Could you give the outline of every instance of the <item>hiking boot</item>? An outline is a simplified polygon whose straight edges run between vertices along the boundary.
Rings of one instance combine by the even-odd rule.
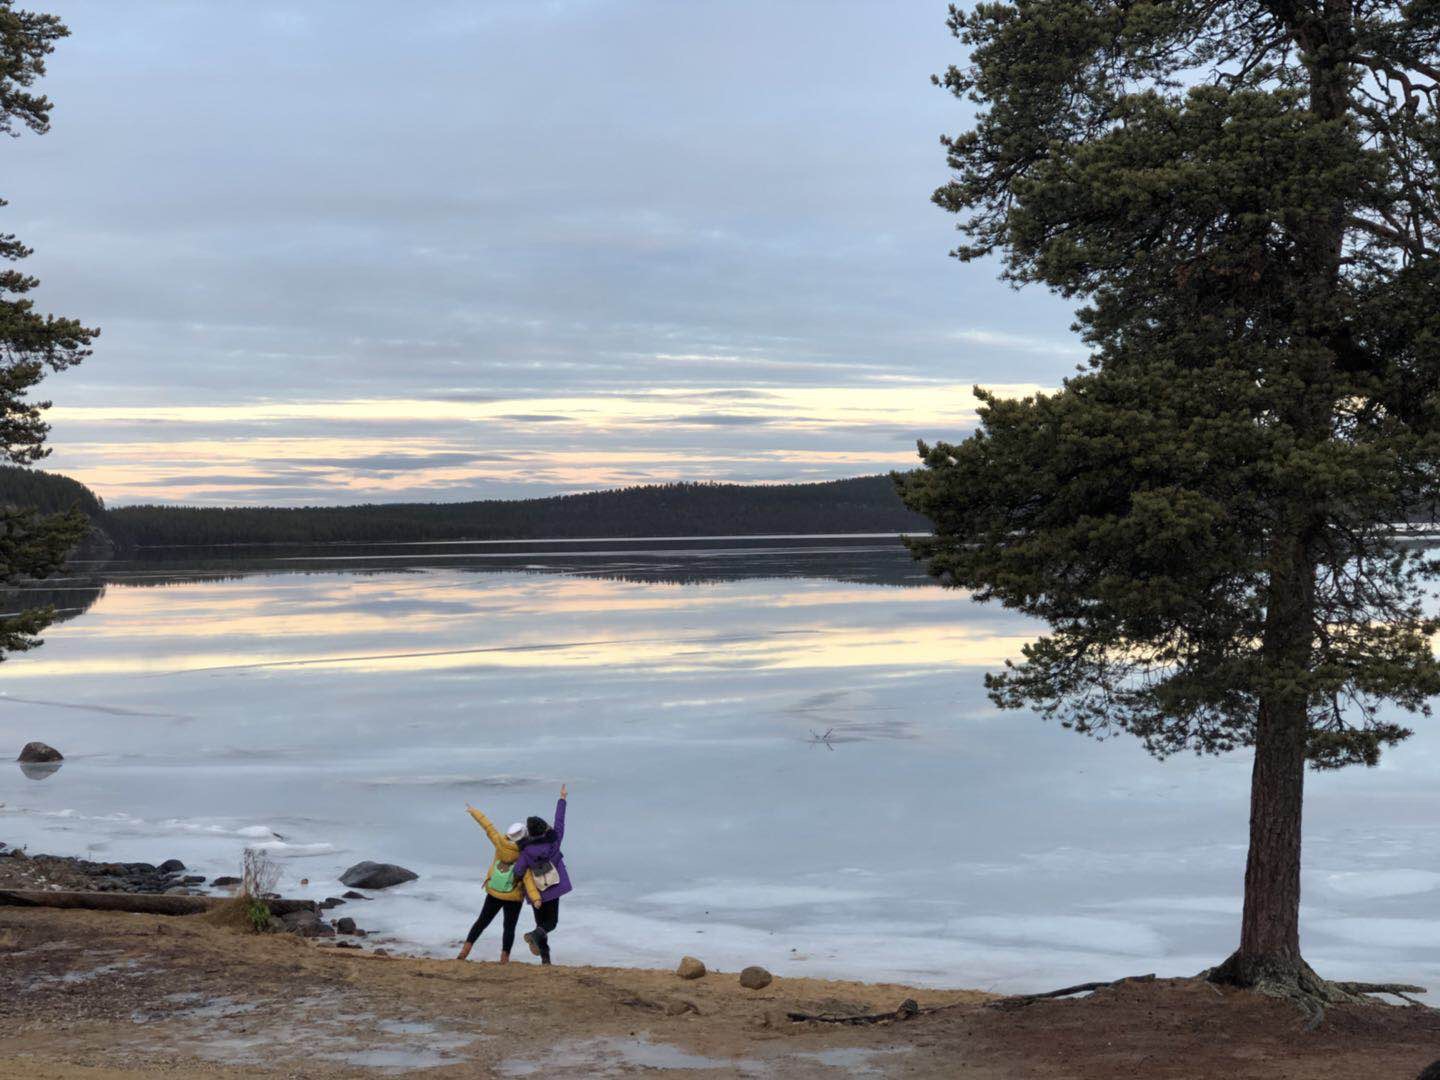
[[[528,932],[523,935],[523,939],[529,948],[533,955],[537,956],[541,955],[540,949],[536,941],[533,932]]]

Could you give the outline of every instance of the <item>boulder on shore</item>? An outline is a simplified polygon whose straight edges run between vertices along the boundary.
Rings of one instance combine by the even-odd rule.
[[[707,971],[705,964],[697,958],[689,955],[682,957],[677,968],[677,974],[680,978],[688,980],[698,979],[705,976]]]
[[[165,861],[160,864],[157,869],[160,874],[170,874],[179,873],[187,869],[185,865],[181,860],[172,858]]]
[[[352,935],[356,933],[357,928],[354,919],[349,917],[343,917],[335,922],[334,926],[338,933]]]
[[[334,937],[335,930],[325,923],[314,910],[300,910],[279,916],[279,923],[284,930],[302,937]]]
[[[235,876],[219,876],[211,880],[210,885],[216,887],[227,887],[242,885],[242,879]]]
[[[773,981],[773,977],[769,971],[759,966],[748,966],[741,971],[739,979],[741,986],[753,990],[763,989]]]
[[[1423,1070],[1417,1080],[1440,1080],[1440,1060],[1437,1060]]]
[[[381,889],[418,879],[418,874],[397,865],[376,863],[372,861],[364,861],[349,868],[340,877],[340,882],[353,888]]]
[[[21,763],[36,764],[58,763],[64,760],[63,755],[56,749],[42,742],[34,741],[24,746],[16,760]]]

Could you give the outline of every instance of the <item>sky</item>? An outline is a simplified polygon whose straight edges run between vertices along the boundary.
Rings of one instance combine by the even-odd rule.
[[[39,307],[103,328],[86,364],[46,380],[54,453],[43,467],[82,479],[111,504],[301,505],[523,497],[663,481],[797,482],[869,474],[912,464],[916,439],[959,439],[975,426],[973,384],[1016,394],[1058,384],[1083,357],[1066,303],[1036,288],[1018,292],[997,279],[997,264],[950,259],[954,220],[928,201],[948,176],[938,136],[964,129],[970,112],[928,79],[964,54],[946,30],[944,0],[415,0],[411,3],[140,0],[26,0],[69,23],[42,88],[55,103],[50,134],[6,140],[0,227],[32,245]]]

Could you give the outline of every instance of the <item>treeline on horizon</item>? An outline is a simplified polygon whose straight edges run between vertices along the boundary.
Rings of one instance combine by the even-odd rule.
[[[308,543],[607,537],[612,538],[657,535],[751,535],[775,533],[928,532],[929,522],[903,506],[888,475],[803,484],[765,485],[673,483],[531,499],[436,503],[371,504],[331,507],[196,507],[145,505],[108,509],[85,485],[64,476],[26,468],[0,468],[0,503],[58,510],[79,506],[117,547],[192,546],[257,543]]]

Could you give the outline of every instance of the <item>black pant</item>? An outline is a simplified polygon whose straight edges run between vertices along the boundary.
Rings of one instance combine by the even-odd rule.
[[[535,921],[536,927],[532,936],[543,960],[547,960],[551,957],[548,942],[548,934],[554,931],[558,923],[559,898],[543,901],[541,905],[535,912]]]
[[[503,911],[502,951],[509,953],[514,945],[516,929],[522,906],[522,900],[500,900],[487,893],[481,912],[471,928],[466,940],[472,945],[493,920],[496,914]]]

